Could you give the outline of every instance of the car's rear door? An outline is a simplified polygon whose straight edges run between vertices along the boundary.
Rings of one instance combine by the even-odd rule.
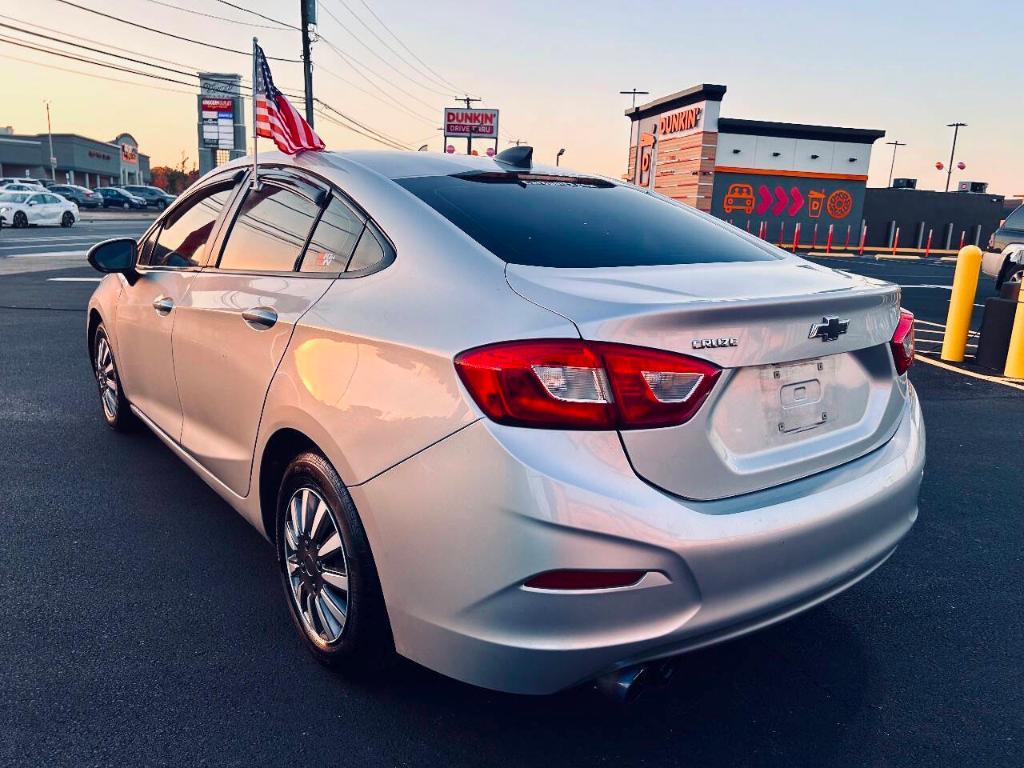
[[[297,322],[327,290],[337,274],[343,272],[363,225],[362,218],[317,180],[281,170],[261,174],[259,188],[247,189],[224,236],[218,260],[196,276],[175,326],[173,344],[184,423],[181,444],[192,456],[237,494],[247,494],[254,447],[266,393]]]
[[[138,268],[139,278],[132,284],[127,284],[118,303],[116,328],[119,370],[127,397],[151,421],[174,440],[180,440],[182,418],[175,377],[175,362],[172,356],[171,333],[178,318],[179,306],[190,284],[206,261],[208,250],[218,231],[225,208],[234,193],[237,180],[227,177],[204,185],[193,193],[162,222],[142,244]]]

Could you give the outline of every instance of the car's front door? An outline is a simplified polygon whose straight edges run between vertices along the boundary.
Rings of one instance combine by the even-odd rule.
[[[248,492],[253,453],[265,396],[298,321],[326,291],[337,274],[343,272],[364,223],[340,198],[329,198],[327,189],[314,180],[280,173],[262,177],[260,188],[247,190],[232,225],[226,227],[219,259],[195,278],[175,325],[173,347],[184,419],[181,444],[191,455],[234,492],[243,496]]]
[[[26,202],[26,213],[28,223],[32,225],[40,225],[48,223],[45,199],[44,194],[32,194]]]
[[[126,396],[151,421],[174,440],[180,440],[182,418],[175,378],[175,367],[172,355],[172,330],[176,321],[179,305],[187,293],[190,284],[206,261],[209,246],[215,238],[223,212],[234,191],[235,181],[229,180],[203,186],[179,207],[156,229],[140,248],[139,278],[132,285],[126,285],[118,304],[117,323],[119,370]]]

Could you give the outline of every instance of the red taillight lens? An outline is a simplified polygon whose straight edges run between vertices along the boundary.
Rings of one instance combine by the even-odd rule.
[[[901,308],[899,321],[890,344],[896,369],[899,375],[905,374],[913,362],[915,351],[914,324],[914,315],[907,310]]]
[[[454,358],[457,372],[474,400],[487,416],[498,423],[543,428],[583,429],[633,429],[673,426],[689,420],[703,403],[722,370],[705,361],[669,352],[613,343],[576,340],[531,340],[502,343],[469,350]]]
[[[598,570],[556,570],[539,574],[527,580],[523,585],[529,588],[553,590],[582,590],[619,588],[636,585],[647,572],[635,570],[618,571]]]

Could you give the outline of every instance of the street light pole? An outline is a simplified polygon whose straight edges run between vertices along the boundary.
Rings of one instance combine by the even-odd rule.
[[[566,150],[564,147],[558,150],[556,157],[556,167],[560,166],[560,158],[565,154]]]
[[[945,191],[948,193],[949,189],[955,153],[955,150],[959,127],[966,127],[967,123],[955,122],[946,126],[954,128],[954,133],[949,164],[947,171],[947,178],[945,187]]]
[[[897,147],[906,146],[906,143],[901,142],[898,140],[888,142],[885,144],[893,146],[892,159],[890,170],[888,186],[891,187],[892,183],[894,168]]]
[[[48,132],[49,156],[49,163],[51,171],[51,178],[54,183],[56,183],[56,160],[54,153],[52,139],[52,131],[50,111],[50,100],[45,101],[46,108]]]

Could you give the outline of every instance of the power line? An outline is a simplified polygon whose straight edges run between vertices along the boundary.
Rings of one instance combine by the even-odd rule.
[[[439,90],[432,85],[426,85],[414,79],[398,68],[365,42],[336,16],[329,8],[320,2],[320,8],[357,42],[374,56],[399,75],[417,86],[433,93],[445,96],[449,96],[450,94],[447,89],[443,91]],[[344,7],[352,13],[348,6]],[[361,19],[356,18],[365,26]],[[386,46],[386,42],[382,41]]]
[[[457,92],[467,93],[466,89],[459,88],[434,70],[403,42],[364,0],[359,1],[373,17],[399,44],[404,49],[442,84],[453,89]],[[401,58],[402,57],[382,40],[380,41]],[[352,13],[351,8],[348,12]]]
[[[282,21],[265,15],[244,7],[225,0],[215,0],[221,4],[227,6],[242,12],[247,13],[282,26],[298,31],[300,28],[287,22]]]
[[[279,22],[275,22],[276,26],[248,22],[208,13],[201,11],[183,7],[161,0],[146,0],[156,5],[186,13],[242,26],[281,31],[286,31],[286,27]],[[226,4],[232,7],[236,7],[227,2]]]
[[[361,70],[370,70],[368,67],[344,52],[325,37],[321,35],[319,39],[348,64],[356,70],[358,74],[380,90],[382,90],[378,85],[369,79]],[[377,72],[376,77],[402,93],[430,109],[434,110],[438,108],[421,99],[397,85]]]
[[[69,0],[56,0],[54,1],[113,21],[182,41],[222,51],[250,57],[252,55],[250,51],[243,51],[185,37],[151,27],[80,5]],[[299,63],[299,60],[267,56],[271,60],[292,63]]]
[[[0,58],[7,59],[40,67],[120,84],[124,84],[178,94],[194,96],[194,91],[188,91],[160,86],[153,84],[126,80],[59,66],[31,60],[5,54],[0,54]]]
[[[338,110],[331,105],[323,101],[318,98],[314,98],[314,101],[336,115],[352,123],[362,129],[370,132],[394,144],[398,145],[398,148],[404,149],[408,149],[400,140],[378,131],[372,129]]]
[[[383,104],[386,106],[397,109],[410,116],[422,122],[433,125],[437,122],[434,120],[411,110],[394,100],[389,101],[362,87],[321,64],[319,64],[316,69],[344,83]]]
[[[150,78],[187,86],[194,88],[196,84],[128,68],[107,62],[100,62],[68,53],[37,46],[26,42],[0,35],[0,42],[8,44],[81,62],[138,75]]]

